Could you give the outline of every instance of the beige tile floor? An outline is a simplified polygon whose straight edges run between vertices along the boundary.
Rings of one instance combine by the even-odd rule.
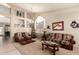
[[[14,45],[19,52],[24,55],[51,55],[51,53],[47,50],[42,51],[41,46],[41,41],[38,39],[35,40],[37,41],[26,45],[21,45],[17,43],[14,43]],[[74,50],[72,51],[61,48],[60,48],[58,52],[55,53],[58,55],[79,55],[79,48],[78,47],[74,47]]]
[[[0,47],[0,55],[20,55],[20,53],[14,46],[11,42],[5,42],[3,45],[3,47]]]

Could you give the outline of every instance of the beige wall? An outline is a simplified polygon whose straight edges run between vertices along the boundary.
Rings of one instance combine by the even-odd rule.
[[[10,8],[8,8],[4,6],[0,5],[0,15],[4,16],[5,17],[0,17],[0,23],[9,24],[10,24]]]
[[[10,24],[10,18],[6,17],[0,17],[0,23],[9,24]]]
[[[31,28],[26,26],[26,21],[30,21],[33,22],[33,20],[31,19],[27,19],[27,15],[25,14],[26,15],[25,18],[17,17],[15,14],[15,8],[12,8],[11,11],[11,40],[13,38],[14,34],[14,33],[19,32],[26,32],[31,33]],[[25,24],[25,27],[15,27],[15,23],[16,25],[18,23],[20,19],[24,20]],[[26,10],[25,12],[27,12]]]
[[[39,14],[38,14],[34,17],[41,15],[39,16],[43,16],[46,20],[46,25],[50,25],[51,26],[51,30],[52,30],[52,24],[53,22],[64,21],[64,31],[53,31],[51,32],[64,33],[72,34],[74,37],[75,42],[76,40],[76,45],[74,46],[79,46],[79,28],[74,28],[70,27],[71,22],[75,20],[75,21],[79,23],[79,8],[78,7],[74,7],[76,8],[65,9],[58,11],[51,12]]]
[[[23,27],[15,27],[16,21],[17,23],[19,18],[15,17],[12,17],[11,20],[11,37],[15,36],[14,35],[14,33],[19,32],[26,32],[30,33],[31,32],[31,28]],[[25,22],[27,19],[24,19]]]

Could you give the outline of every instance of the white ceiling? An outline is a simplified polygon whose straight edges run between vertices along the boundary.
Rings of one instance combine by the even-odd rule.
[[[13,3],[13,5],[15,5],[28,10],[33,12],[38,13],[46,12],[58,10],[66,8],[75,7],[73,6],[78,6],[79,4],[75,3]]]

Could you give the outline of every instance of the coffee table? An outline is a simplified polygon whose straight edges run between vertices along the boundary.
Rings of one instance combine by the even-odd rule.
[[[46,41],[42,42],[42,50],[44,50],[46,48],[50,50],[53,54],[54,56],[57,50],[58,52],[59,50],[59,45],[56,43],[49,41]]]

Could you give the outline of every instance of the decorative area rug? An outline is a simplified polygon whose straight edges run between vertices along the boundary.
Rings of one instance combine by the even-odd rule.
[[[32,40],[28,42],[25,41],[20,43],[22,45],[30,44],[31,43],[35,42],[35,40]]]
[[[51,52],[45,49],[46,50],[42,50],[42,47],[41,42],[38,38],[36,41],[36,42],[24,45],[21,45],[17,43],[13,43],[13,44],[19,52],[23,55],[51,55]],[[73,51],[68,50],[63,48],[59,48],[59,51],[55,53],[57,54],[55,55],[79,55],[79,47],[74,47]]]

